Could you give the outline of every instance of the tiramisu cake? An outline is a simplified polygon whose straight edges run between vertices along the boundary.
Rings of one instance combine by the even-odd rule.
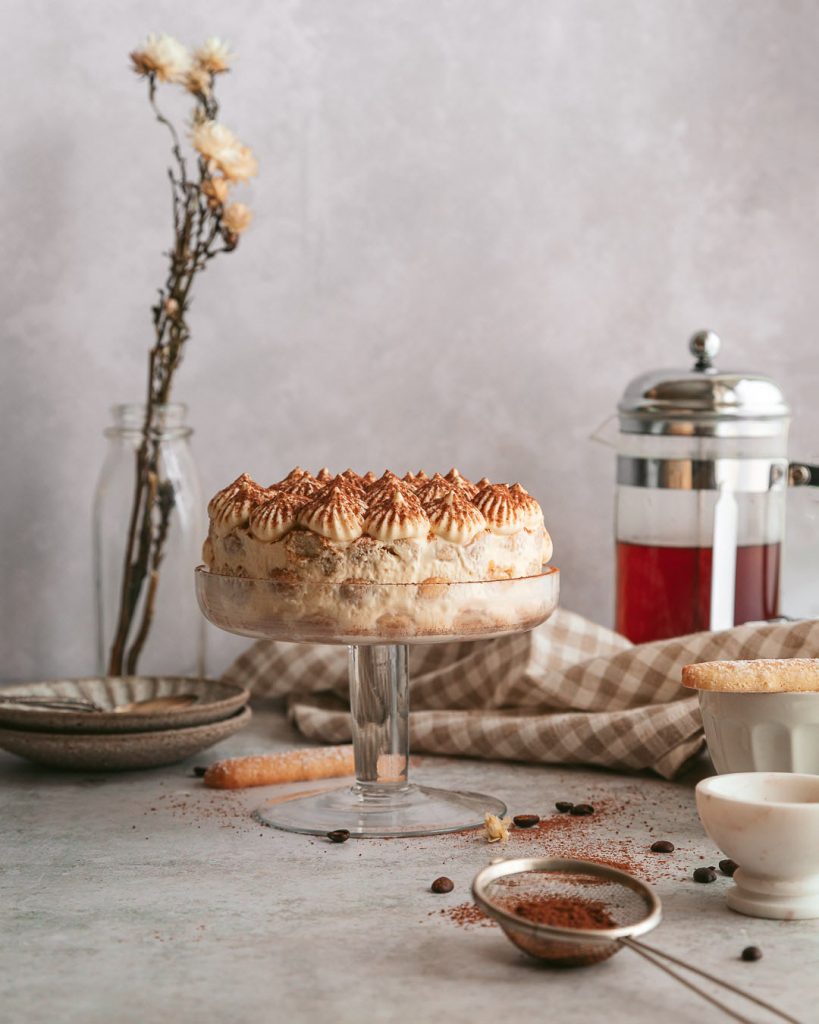
[[[327,620],[327,627],[350,633],[421,631],[425,632],[484,631],[492,623],[509,625],[524,609],[503,605],[500,588],[489,588],[482,598],[480,588],[443,585],[516,580],[539,575],[553,552],[540,504],[522,487],[481,480],[474,484],[453,468],[445,476],[407,473],[403,478],[387,470],[379,479],[372,473],[360,475],[350,470],[333,477],[325,468],[315,476],[298,467],[277,483],[265,488],[244,474],[213,497],[208,506],[210,526],[202,557],[211,573],[281,584],[263,591],[281,601],[279,611],[291,618]],[[389,588],[371,584],[403,584],[409,586]]]

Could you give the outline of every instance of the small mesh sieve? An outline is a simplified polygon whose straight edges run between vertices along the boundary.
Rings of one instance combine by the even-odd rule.
[[[476,875],[471,889],[476,904],[500,925],[509,940],[529,955],[558,967],[581,967],[601,962],[626,946],[737,1020],[749,1024],[754,1023],[667,965],[671,963],[745,999],[790,1024],[800,1023],[794,1018],[758,998],[702,970],[637,940],[659,924],[663,915],[660,900],[648,884],[618,869],[582,860],[549,858],[523,858],[495,861]]]

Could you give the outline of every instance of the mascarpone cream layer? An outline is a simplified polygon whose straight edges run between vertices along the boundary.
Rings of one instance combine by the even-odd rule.
[[[278,540],[261,541],[242,525],[227,532],[211,530],[202,555],[210,570],[220,574],[260,579],[274,579],[291,574],[306,582],[343,582],[349,580],[367,580],[382,583],[421,583],[428,580],[443,582],[465,582],[478,580],[511,579],[538,574],[551,553],[551,543],[544,529],[531,530],[523,529],[514,534],[500,535],[484,530],[467,544],[457,544],[433,535],[382,541],[366,535],[349,542],[333,541],[308,529],[295,528]]]

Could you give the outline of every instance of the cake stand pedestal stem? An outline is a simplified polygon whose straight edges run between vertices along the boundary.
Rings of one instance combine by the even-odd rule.
[[[408,780],[409,742],[409,692],[408,647],[404,645],[365,645],[349,647],[349,675],[353,738],[357,786],[363,795],[374,795],[407,787]]]
[[[350,645],[349,650],[349,677],[352,731],[356,778],[352,787],[330,784],[328,790],[281,802],[275,799],[255,811],[256,820],[281,829],[320,835],[344,828],[356,837],[384,837],[429,835],[480,826],[487,812],[503,817],[507,805],[492,796],[468,792],[442,790],[408,782],[409,745],[409,690],[408,647],[402,644]]]

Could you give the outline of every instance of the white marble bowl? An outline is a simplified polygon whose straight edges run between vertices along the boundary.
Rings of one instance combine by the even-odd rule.
[[[697,810],[706,832],[723,852],[740,865],[732,877],[734,883],[727,895],[728,907],[750,916],[778,919],[819,918],[819,775],[779,772],[750,772],[716,776],[702,781],[696,787]]]
[[[819,693],[809,692],[766,693],[760,692],[726,692],[700,690],[699,702],[709,753],[719,774],[752,771],[775,771],[819,774]]]

